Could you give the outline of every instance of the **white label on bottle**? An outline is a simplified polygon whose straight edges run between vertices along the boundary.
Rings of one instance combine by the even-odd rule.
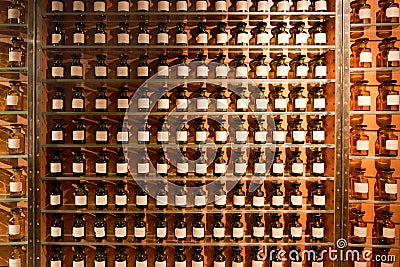
[[[176,35],[176,43],[179,44],[187,44],[187,34],[185,33],[179,33],[177,34]]]
[[[59,1],[52,1],[51,5],[51,9],[53,12],[56,11],[62,12],[63,10],[63,2]]]
[[[50,163],[50,173],[56,173],[61,172],[61,165],[62,167],[61,163]]]
[[[293,163],[292,166],[292,173],[300,174],[303,173],[303,163]]]
[[[149,141],[150,137],[149,136],[149,132],[147,131],[138,131],[138,141],[145,142]]]
[[[276,109],[286,109],[286,99],[275,99],[274,101],[274,105]]]
[[[127,195],[115,195],[115,204],[121,206],[126,205],[127,203]]]
[[[195,267],[204,267],[204,262],[203,261],[197,262],[192,260],[192,265],[190,266]]]
[[[122,237],[126,237],[126,229],[127,231],[126,227],[116,227],[115,230],[115,236],[118,238]]]
[[[185,0],[181,1],[177,1],[176,4],[176,11],[187,11],[188,7],[187,1]]]
[[[356,144],[356,149],[360,151],[369,150],[369,140],[358,140]]]
[[[21,259],[12,259],[10,258],[8,263],[10,264],[7,266],[12,267],[20,267],[22,266]]]
[[[236,134],[236,140],[242,142],[243,142],[247,141],[248,133],[247,131],[236,131],[235,136]]]
[[[324,141],[325,139],[325,131],[312,131],[312,139],[315,141]]]
[[[195,206],[202,206],[206,205],[206,196],[204,195],[197,195],[194,200]]]
[[[95,237],[99,238],[100,237],[105,237],[106,234],[105,227],[94,227],[94,229]]]
[[[256,39],[256,41],[257,45],[266,44],[269,42],[269,37],[267,33],[264,32],[262,33],[257,34]]]
[[[283,228],[276,228],[272,227],[272,238],[274,238],[279,239],[283,237]]]
[[[226,164],[224,163],[215,163],[214,168],[214,172],[218,174],[224,174],[226,171]]]
[[[83,109],[84,107],[84,100],[82,99],[72,99],[72,108],[75,109]],[[82,131],[74,131],[77,132],[84,132]],[[80,140],[82,140],[81,138]]]
[[[85,231],[84,227],[73,227],[72,234],[72,236],[76,238],[77,237],[83,237],[84,235],[84,229]]]
[[[158,10],[159,12],[163,11],[165,12],[169,12],[170,7],[169,5],[169,1],[159,1],[158,4]]]
[[[50,267],[62,267],[62,265],[61,261],[50,261]]]
[[[61,203],[61,199],[60,195],[50,195],[50,205],[55,206],[55,205],[59,205]]]
[[[262,261],[252,260],[251,265],[251,267],[263,267],[263,263],[265,262]]]
[[[240,0],[236,2],[236,11],[239,12],[246,11],[248,10],[248,6],[247,1]]]
[[[208,42],[208,34],[206,33],[200,33],[196,38],[197,44],[207,44]]]
[[[386,140],[386,150],[398,150],[398,140]]]
[[[85,267],[85,261],[83,260],[81,261],[73,261],[72,264],[73,262],[72,266],[75,267]]]
[[[266,166],[265,163],[255,163],[254,166],[254,173],[257,174],[265,174],[266,170]]]
[[[213,230],[213,237],[220,238],[224,238],[225,236],[225,228],[223,227],[214,227]]]
[[[106,261],[96,261],[95,259],[94,264],[94,266],[97,267],[106,267]]]
[[[52,67],[52,77],[64,77],[64,68],[62,67]]]
[[[317,206],[324,206],[325,204],[325,196],[314,195],[313,198],[313,204]]]
[[[237,43],[240,44],[247,44],[249,39],[248,34],[249,33],[243,32],[241,34],[240,32],[237,36]]]
[[[226,33],[218,33],[216,37],[217,44],[226,44],[228,40],[228,34]],[[219,1],[222,2],[226,2],[224,1]]]
[[[247,66],[239,66],[241,67],[237,67],[235,73],[236,78],[247,78],[248,73],[248,69]]]
[[[397,184],[393,184],[387,183],[385,185],[385,193],[390,194],[396,194],[398,193],[397,188]]]
[[[158,66],[157,69],[157,75],[161,77],[168,77],[169,75],[169,67],[167,66]],[[178,99],[177,100],[178,102]]]
[[[175,237],[181,239],[186,238],[186,228],[175,228],[174,233],[175,233]]]
[[[201,0],[197,0],[196,3],[196,11],[207,11],[207,1]]]
[[[290,7],[290,5],[289,1],[280,1],[279,3],[278,1],[277,7],[277,11],[280,12],[289,11]]]
[[[237,228],[234,227],[233,230],[232,237],[237,238],[243,238],[244,234],[244,230],[243,227]]]
[[[232,267],[243,267],[243,265],[244,267],[243,262],[232,262]]]
[[[146,206],[148,204],[148,200],[147,195],[136,195],[136,204],[142,206]]]
[[[359,183],[355,182],[354,185],[354,191],[357,193],[368,193],[369,189],[368,188],[368,183]]]
[[[304,142],[305,140],[305,132],[303,131],[293,131],[293,141],[300,142]]]
[[[52,131],[51,134],[51,140],[54,141],[59,141],[63,140],[63,131]]]
[[[169,132],[167,131],[158,131],[157,134],[157,140],[161,142],[168,142],[169,138]]]
[[[118,132],[117,135],[117,141],[120,142],[127,142],[129,139],[129,133],[127,132]]]
[[[95,76],[98,77],[103,77],[107,76],[107,67],[105,66],[95,66]]]
[[[372,53],[370,52],[361,52],[360,55],[360,63],[372,63]]]
[[[9,225],[8,227],[8,231],[9,235],[19,235],[21,230],[21,226],[19,225]]]
[[[326,77],[327,75],[327,66],[316,66],[315,71],[315,75],[319,77]]]
[[[302,196],[296,196],[292,195],[291,197],[290,195],[290,201],[292,205],[297,206],[301,206],[302,204]]]
[[[160,206],[164,206],[168,204],[168,195],[157,195],[156,198],[156,205]]]
[[[322,44],[326,44],[327,42],[327,40],[326,33],[315,33],[314,38],[315,43]]]
[[[264,0],[264,1],[262,0],[260,1],[258,1],[257,6],[257,11],[260,12],[264,12],[269,11],[272,6],[273,6],[273,2],[269,0],[268,1]]]
[[[207,132],[205,131],[196,131],[195,138],[196,136],[196,141],[201,142],[202,142],[206,141],[207,137]]]
[[[238,206],[244,206],[245,204],[245,196],[241,196],[235,195],[233,197],[233,205]]]
[[[83,75],[83,67],[79,66],[71,66],[71,76],[75,76],[82,77]]]
[[[386,16],[389,18],[395,17],[399,17],[399,7],[390,7],[386,9]]]
[[[97,12],[105,12],[106,10],[106,3],[101,1],[95,1],[94,4],[94,11]]]
[[[22,190],[22,182],[10,182],[9,185],[10,193],[19,192],[23,191]]]
[[[51,35],[51,43],[53,44],[57,44],[61,41],[62,35],[57,33],[55,33]]]
[[[311,5],[310,1],[306,0],[301,0],[297,2],[297,8],[296,6],[297,11],[308,11],[309,6]]]
[[[167,267],[167,262],[165,261],[159,262],[161,261],[155,261],[155,267]]]
[[[305,98],[297,98],[299,99],[295,99],[295,108],[298,109],[302,109],[306,108],[307,104],[307,99]]]
[[[264,237],[264,227],[253,227],[253,236],[256,237]]]
[[[314,99],[314,104],[313,102],[314,108],[314,109],[318,108],[319,109],[324,108],[326,107],[326,103],[325,98],[318,98]]]
[[[388,56],[388,61],[391,62],[396,61],[400,61],[400,51],[389,51]]]
[[[9,61],[12,62],[20,62],[22,57],[22,53],[18,51],[10,51],[9,54]]]
[[[383,237],[388,238],[395,238],[395,228],[389,228],[383,227]]]
[[[268,66],[257,66],[256,69],[256,75],[262,77],[268,76],[269,68]]]
[[[119,33],[117,36],[117,40],[118,44],[129,44],[129,34],[127,33]]]
[[[217,99],[216,102],[216,109],[219,110],[226,110],[228,107],[228,100],[226,99]]]
[[[229,68],[225,65],[220,65],[216,67],[216,78],[223,77],[227,77],[228,69]],[[221,99],[217,99],[217,106],[218,104],[218,100],[219,100]]]
[[[136,262],[135,267],[147,267],[148,265],[147,260],[145,261],[137,261],[136,259]]]
[[[216,12],[221,11],[226,11],[227,8],[226,1],[216,1],[215,4],[215,10]],[[218,44],[218,41],[217,42]]]
[[[271,267],[282,267],[283,265],[281,261],[272,261]]]
[[[96,141],[107,141],[108,139],[108,132],[106,131],[96,131]]]
[[[85,35],[82,33],[74,33],[73,36],[73,43],[76,44],[83,44],[85,41]]]
[[[20,139],[8,139],[8,148],[13,149],[19,149],[20,147]]]
[[[289,72],[289,67],[287,66],[278,66],[277,69],[277,74],[275,74],[279,77],[287,77]]]
[[[186,142],[188,139],[188,132],[186,131],[177,131],[176,133],[176,137],[177,141],[184,142]]]
[[[276,174],[282,174],[284,171],[284,164],[282,163],[274,163],[273,166],[273,173]]]
[[[296,76],[299,77],[307,77],[308,71],[308,67],[306,66],[297,66],[296,69]],[[296,100],[297,102],[297,99]]]
[[[183,65],[179,65],[177,68],[177,76],[184,77],[188,77],[189,73],[189,69],[188,66]]]
[[[168,164],[163,164],[157,163],[156,170],[157,168],[157,173],[164,174],[168,172]]]
[[[226,265],[225,266],[225,261],[221,262],[218,262],[214,261],[213,266],[214,267],[225,267]]]
[[[267,132],[265,131],[256,131],[254,137],[255,135],[255,141],[260,142],[265,142],[267,137]]]
[[[138,44],[149,44],[150,37],[148,33],[139,33],[138,36]]]
[[[61,99],[53,99],[52,102],[52,109],[57,110],[59,110],[63,108],[64,101]],[[7,105],[9,105],[8,102],[8,97],[7,100]],[[18,100],[18,97],[17,98]]]
[[[148,109],[150,106],[150,99],[148,98],[139,98],[138,101],[138,108],[141,109]]]
[[[186,267],[186,260],[182,262],[175,261],[174,266],[175,267]]]
[[[204,238],[205,235],[205,231],[204,227],[200,227],[200,228],[193,227],[193,237],[198,238]]]
[[[127,266],[126,259],[125,261],[119,262],[120,261],[115,261],[115,267],[126,267]]]
[[[272,196],[272,205],[275,206],[283,206],[284,199],[283,196]]]
[[[317,238],[323,238],[324,236],[324,228],[320,228],[312,227],[312,237]]]
[[[95,201],[96,205],[102,206],[107,205],[108,202],[107,195],[103,195],[105,196],[97,196],[95,197]]]
[[[278,35],[278,45],[287,44],[289,44],[290,34],[286,33],[281,33],[279,34]]]
[[[19,9],[13,8],[9,9],[8,10],[8,19],[18,19],[20,17],[20,13]]]
[[[308,34],[306,33],[298,33],[298,35],[297,33],[295,37],[296,41],[296,44],[307,44],[308,40]]]
[[[117,5],[117,11],[120,12],[129,12],[129,1],[119,1]],[[138,7],[140,3],[141,2],[146,2],[147,4],[147,1],[138,1]]]
[[[73,1],[73,11],[77,11],[84,12],[85,8],[85,3],[82,1]]]
[[[96,171],[96,173],[105,174],[107,170],[107,163],[96,163],[95,167]]]
[[[290,227],[290,232],[292,237],[301,237],[302,233],[302,227]]]
[[[209,71],[207,66],[201,65],[202,66],[197,66],[196,70],[197,76],[198,77],[208,77],[208,71]]]
[[[137,237],[142,238],[146,236],[146,228],[144,227],[134,227],[134,236]]]
[[[158,33],[157,36],[157,43],[160,44],[168,44],[168,33]]]
[[[388,106],[392,106],[392,105],[394,106],[399,105],[400,100],[399,95],[387,95],[387,104]]]
[[[175,195],[175,205],[180,206],[185,206],[187,202],[186,201],[187,197],[186,195],[178,196],[180,195]]]
[[[118,66],[117,69],[117,77],[125,77],[129,76],[129,68],[126,66]]]
[[[323,163],[313,163],[312,169],[313,167],[313,173],[322,174],[324,173],[325,169],[325,164]]]
[[[149,67],[147,66],[141,66],[137,67],[137,76],[140,77],[145,77],[149,76]]]
[[[157,226],[156,230],[156,234],[157,238],[165,238],[167,235],[167,229],[166,227],[158,228]]]
[[[215,195],[215,204],[221,206],[227,205],[226,204],[226,195]]]
[[[159,99],[158,102],[158,109],[165,109],[165,110],[169,109],[169,99]]]
[[[139,0],[138,3],[138,11],[149,11],[150,2],[148,1]],[[168,1],[166,1],[168,5],[167,10],[165,11],[169,11],[169,5]],[[165,10],[160,10],[160,6],[159,5],[159,10],[157,11],[163,11]],[[128,12],[129,10],[129,2],[128,4]],[[161,4],[161,5],[165,4],[165,2]]]
[[[235,163],[234,169],[235,173],[245,173],[246,171],[247,166],[246,163]]]
[[[315,11],[327,11],[327,1],[325,0],[318,0],[320,1],[316,1],[315,4]]]
[[[253,196],[252,203],[253,206],[258,207],[263,207],[265,203],[264,202],[264,197],[262,196]]]
[[[105,99],[96,99],[95,102],[95,108],[98,109],[106,109],[107,107],[107,100]]]
[[[73,173],[83,173],[84,171],[84,164],[82,163],[72,163],[72,169]]]
[[[354,235],[357,237],[366,237],[367,235],[367,227],[362,227],[354,226]]]
[[[76,194],[74,198],[75,200],[75,205],[81,206],[86,205],[87,205],[87,196],[85,195],[81,196],[77,195]]]
[[[354,261],[354,267],[367,267],[367,262],[364,262]]]
[[[362,8],[364,9],[360,9],[359,12],[359,18],[362,19],[370,19],[371,17],[371,9],[367,8]]]

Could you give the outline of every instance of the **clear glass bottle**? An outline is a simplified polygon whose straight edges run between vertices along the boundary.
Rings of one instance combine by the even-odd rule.
[[[7,11],[7,22],[10,24],[23,24],[25,20],[25,9],[22,5],[20,0],[13,0],[9,3]]]
[[[9,67],[24,67],[25,65],[25,50],[22,46],[24,42],[24,40],[20,37],[12,37],[11,40],[12,45],[9,49],[8,58],[9,63]]]
[[[21,82],[19,81],[9,81],[10,87],[8,91],[7,90],[6,101],[6,110],[13,111],[19,111],[23,110],[23,98],[21,88]]]
[[[19,241],[25,238],[25,217],[20,208],[13,208],[11,211],[11,217],[8,221],[8,232],[9,240],[12,241]]]
[[[24,154],[25,152],[25,134],[22,133],[22,124],[11,124],[12,130],[8,137],[7,145],[8,147],[8,151],[10,155],[15,155]]]

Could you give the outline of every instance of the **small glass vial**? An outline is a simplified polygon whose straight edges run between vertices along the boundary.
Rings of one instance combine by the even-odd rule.
[[[106,45],[107,41],[107,34],[105,31],[106,24],[102,22],[97,22],[96,25],[96,31],[94,35],[94,44],[97,45]],[[99,2],[103,3],[102,1]],[[105,1],[104,4],[105,6]]]
[[[58,87],[55,88],[56,92],[51,101],[51,105],[53,113],[54,112],[61,112],[65,111],[65,101],[64,92],[64,88]]]
[[[387,245],[394,244],[396,235],[395,232],[395,224],[392,222],[391,217],[393,216],[393,212],[389,210],[383,210],[381,213],[381,218],[377,222],[375,227],[376,235],[378,242],[381,244]]]
[[[55,23],[54,26],[54,30],[52,34],[51,35],[51,43],[53,46],[64,45],[65,41],[65,35],[63,31],[62,30],[62,24],[58,23]]]
[[[265,226],[263,222],[262,221],[263,215],[259,213],[254,213],[252,217],[253,217],[253,220],[251,225],[252,229],[252,233],[251,236],[255,241],[259,241],[264,239],[265,237]]]
[[[216,44],[219,45],[223,45],[227,44],[228,40],[228,31],[227,33],[226,28],[227,24],[224,22],[218,22],[217,25],[216,40]]]
[[[58,267],[63,266],[63,259],[64,257],[61,251],[61,246],[52,246],[51,251],[52,249],[52,253],[50,257],[50,266],[53,267]]]
[[[125,22],[120,22],[119,25],[120,30],[117,34],[117,44],[120,45],[129,45],[130,41],[130,35],[128,29],[129,24]]]
[[[316,45],[326,45],[327,43],[327,33],[326,26],[325,22],[316,22],[313,28],[310,29],[311,37],[312,35],[313,43]]]
[[[313,111],[325,111],[326,109],[326,99],[324,93],[324,89],[325,88],[317,86],[319,87],[313,87],[312,90],[313,91],[311,100],[312,108]]]
[[[21,89],[21,82],[19,81],[9,81],[10,87],[8,91],[7,90],[6,101],[6,110],[13,111],[19,111],[23,110],[23,99]]]
[[[78,54],[74,54],[70,57],[72,57],[72,62],[70,67],[70,71],[71,79],[81,79],[83,78],[84,70],[83,65],[80,61],[82,57],[82,55]]]
[[[108,174],[108,160],[104,151],[99,151],[98,154],[95,164],[95,168],[96,176],[107,176]]]
[[[367,156],[369,152],[369,138],[364,132],[367,126],[365,125],[355,125],[351,132],[350,139],[350,153],[351,155],[360,156]]]
[[[365,211],[364,211],[354,208],[350,211],[352,212],[352,217],[353,217],[350,221],[350,240],[354,243],[361,244],[366,242],[367,234],[367,225],[368,224],[363,221],[363,216],[365,215]]]
[[[86,38],[84,29],[85,25],[85,23],[81,22],[76,22],[75,25],[76,29],[73,34],[73,44],[76,45],[85,45],[86,43]]]
[[[284,174],[284,163],[280,156],[283,153],[280,151],[275,151],[274,156],[274,158],[270,172],[270,175],[273,176],[283,176]]]
[[[304,164],[300,157],[301,155],[301,151],[299,151],[295,150],[294,152],[293,150],[293,158],[290,162],[290,166],[289,164],[290,170],[290,175],[295,176],[303,176],[304,168]]]
[[[150,76],[150,68],[148,62],[147,64],[148,56],[149,55],[140,55],[139,58],[139,62],[137,68],[137,76],[139,79],[142,78],[149,78]]]
[[[106,209],[108,206],[108,191],[106,187],[106,184],[102,182],[98,182],[98,187],[95,193],[95,205],[97,209]]]
[[[75,214],[74,216],[74,220],[72,226],[72,237],[73,237],[75,241],[80,241],[86,238],[86,222],[83,214]]]
[[[237,31],[236,38],[236,45],[248,45],[249,41],[249,36],[247,31],[246,30],[247,23],[243,22],[238,22],[236,26]]]
[[[137,40],[138,45],[149,45],[150,43],[150,36],[148,32],[148,23],[144,22],[140,22],[139,25],[138,39]]]
[[[395,169],[387,168],[380,170],[379,177],[377,178],[377,182],[375,186],[376,188],[376,192],[375,194],[377,198],[386,201],[395,201],[397,200],[398,190],[397,180],[392,177],[393,173],[394,173]]]
[[[271,183],[272,187],[270,193],[271,197],[270,204],[271,208],[272,208],[276,209],[283,208],[284,202],[284,197],[283,193],[280,188],[282,184],[283,183],[273,182]]]
[[[235,74],[235,78],[240,79],[246,79],[248,76],[248,67],[245,63],[246,56],[244,55],[237,55],[236,58],[237,60]]]
[[[59,241],[63,239],[64,235],[64,222],[62,219],[62,214],[54,213],[53,216],[54,219],[51,225],[50,234],[51,238],[55,241]]]
[[[115,223],[114,231],[114,235],[117,241],[122,241],[126,239],[127,237],[127,230],[128,224],[124,214],[117,214],[117,217]]]
[[[85,250],[84,246],[75,246],[75,252],[72,259],[72,267],[85,267],[86,265],[86,257]]]
[[[96,253],[94,257],[94,266],[97,267],[103,267],[107,266],[107,257],[106,250],[105,246],[103,246],[99,245],[101,246],[96,246]],[[50,267],[54,267],[56,266],[52,266]]]
[[[293,144],[304,144],[305,142],[305,132],[301,125],[303,120],[301,119],[295,119],[293,123],[293,127],[291,127],[291,131],[288,132],[289,137],[291,137],[292,143]]]
[[[232,226],[232,238],[234,241],[238,241],[243,240],[244,236],[244,224],[241,222],[242,214],[238,213],[234,213],[232,216],[232,221],[233,219]]]
[[[351,110],[358,111],[369,111],[371,106],[371,98],[370,91],[367,90],[367,87],[368,81],[364,80],[362,80],[355,82],[355,84],[351,87],[350,92],[351,90],[351,102],[350,106]]]
[[[24,23],[25,17],[25,9],[22,5],[20,0],[12,0],[10,4],[8,5],[7,16],[7,20],[9,24],[20,24]]]
[[[160,45],[168,45],[169,41],[169,37],[166,27],[167,29],[167,24],[164,22],[159,22],[158,25],[157,40],[157,44]]]
[[[313,121],[312,119],[311,138],[311,143],[314,144],[324,144],[325,142],[325,134],[326,136],[325,130],[323,126],[323,120],[321,119],[314,119]]]
[[[95,100],[95,111],[98,112],[107,112],[108,110],[108,98],[106,94],[107,90],[106,88],[102,87],[98,87],[97,90],[97,94]]]
[[[22,124],[11,124],[12,128],[12,131],[9,135],[8,140],[8,144],[9,154],[12,155],[24,154],[25,152],[25,134],[22,133]]]
[[[63,192],[61,189],[61,184],[59,181],[55,181],[52,185],[52,188],[49,194],[49,206],[52,208],[58,209],[58,208],[62,207],[63,203]]]
[[[106,56],[104,55],[96,55],[97,61],[97,62],[94,69],[96,79],[107,79],[108,75],[108,67],[105,62],[106,58]]]
[[[86,142],[86,130],[84,126],[83,121],[80,119],[74,121],[75,125],[72,131],[72,140],[73,144],[85,144]]]
[[[312,221],[310,227],[310,233],[312,240],[317,240],[315,241],[322,240],[325,238],[325,228],[323,223],[321,214],[314,214],[312,218]]]
[[[13,208],[11,211],[11,217],[8,222],[8,230],[9,240],[12,241],[18,241],[22,240],[25,236],[25,217],[20,208]]]
[[[312,198],[312,205],[314,208],[323,209],[325,208],[326,200],[325,202],[326,196],[324,186],[321,182],[314,182],[313,185],[314,189],[311,194]]]
[[[61,156],[61,152],[59,151],[53,151],[53,155],[51,160],[50,163],[49,170],[50,176],[55,177],[59,177],[63,176],[63,160]],[[50,199],[51,201],[51,196]]]
[[[23,167],[18,166],[14,166],[13,168],[12,166],[13,173],[10,175],[9,180],[9,193],[10,197],[21,197],[25,195],[24,186],[25,180],[26,182],[26,177],[23,173]]]
[[[75,206],[77,209],[86,208],[88,207],[88,191],[86,188],[86,184],[83,182],[79,182],[75,191],[74,198]]]
[[[181,22],[180,22],[176,24],[177,30],[177,32],[175,36],[176,44],[177,45],[187,45],[188,41],[188,36],[185,30],[185,28],[186,24]]]
[[[293,182],[292,184],[291,182],[291,191],[289,191],[289,207],[296,209],[298,208],[302,208],[303,205],[302,200],[302,193],[300,190],[301,183],[297,182]]]
[[[25,263],[21,246],[17,245],[13,245],[12,248],[12,249],[8,257],[8,266],[13,267],[20,267],[25,266],[24,261]]]
[[[104,119],[100,119],[98,122],[98,124],[95,135],[96,139],[96,144],[108,144],[109,138],[109,130],[107,127],[107,121]]]
[[[56,55],[55,58],[55,60],[51,68],[51,77],[54,79],[62,79],[65,77],[65,73],[64,64],[62,63],[63,57],[62,55]]]
[[[369,188],[368,179],[364,176],[365,174],[366,169],[364,168],[355,168],[353,175],[351,176],[350,189],[350,196],[354,199],[365,200],[369,199]]]
[[[24,41],[21,37],[12,37],[11,39],[12,45],[9,49],[8,58],[9,63],[9,67],[24,67],[25,65],[25,50],[22,46]]]

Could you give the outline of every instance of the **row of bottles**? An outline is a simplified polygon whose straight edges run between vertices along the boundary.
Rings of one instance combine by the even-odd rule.
[[[238,22],[234,28],[230,28],[230,37],[227,28],[227,23],[222,21],[217,23],[216,27],[208,30],[206,22],[199,22],[196,28],[189,30],[197,32],[193,35],[196,45],[205,45],[209,44],[224,45],[230,44],[241,45],[255,44],[256,45],[327,45],[327,33],[325,21],[306,26],[304,22],[297,22],[291,26],[289,23],[281,22],[272,28],[265,22],[260,22],[250,30],[246,30],[247,22]],[[190,40],[190,36],[185,28],[186,24],[182,22],[176,23],[176,29],[167,29],[168,24],[165,22],[159,22],[157,26],[157,32],[154,37],[150,34],[148,22],[139,22],[137,36],[132,36],[129,29],[133,30],[127,22],[119,22],[119,30],[115,36],[115,40],[110,42],[118,45],[127,45],[131,44],[146,45],[153,43],[159,45],[164,45],[173,44],[171,39],[174,31],[174,45],[188,45]],[[72,38],[67,38],[70,44],[77,45],[86,45],[88,39],[95,45],[106,45],[111,41],[108,38],[109,33],[106,32],[106,24],[103,22],[96,22],[96,30],[91,37],[87,35],[84,22],[75,22],[75,29],[72,33]],[[63,25],[59,23],[55,23],[53,32],[51,34],[51,45],[57,46],[66,44],[66,38]],[[215,34],[208,33],[216,30]]]
[[[149,55],[140,55],[138,63],[135,63],[136,66],[135,77],[139,79],[148,78],[155,74],[157,78],[171,78],[184,79],[191,78],[204,79],[208,78],[225,79],[229,77],[240,79],[245,79],[249,78],[249,71],[254,78],[265,79],[286,79],[290,78],[295,79],[326,79],[328,75],[327,60],[325,54],[316,55],[306,63],[306,57],[302,55],[298,55],[292,60],[288,59],[286,55],[281,54],[276,56],[267,63],[266,56],[262,55],[258,56],[247,65],[245,54],[238,55],[228,65],[224,63],[225,55],[219,53],[211,64],[206,63],[206,56],[201,52],[198,57],[188,64],[186,63],[187,55],[179,55],[177,64],[171,65],[167,63],[168,56],[163,54],[159,56],[158,65],[156,70],[152,70],[148,62]],[[97,60],[95,66],[90,71],[85,69],[84,65],[80,61],[82,56],[78,54],[74,54],[72,63],[70,65],[68,75],[71,79],[82,79],[88,76],[92,76],[97,79],[108,79],[111,75],[119,79],[129,79],[132,75],[133,70],[127,61],[129,56],[125,54],[120,54],[118,66],[111,72],[106,62],[106,56],[102,54],[96,55]],[[67,78],[67,69],[62,61],[63,55],[57,55],[50,69],[51,78],[56,79],[63,79]]]
[[[149,226],[151,219],[143,214],[136,214],[134,223],[128,223],[126,216],[122,214],[118,214],[116,218],[112,230],[108,225],[105,214],[97,214],[92,227],[88,228],[84,214],[75,214],[72,219],[71,236],[76,241],[81,241],[93,238],[88,233],[93,231],[93,236],[96,241],[100,241],[108,239],[122,241],[133,235],[135,241],[151,240],[153,236],[157,240],[161,242],[171,239],[181,242],[187,240],[200,241],[205,239],[210,235],[214,241],[219,242],[229,239],[236,241],[243,240],[248,237],[246,233],[251,233],[251,238],[259,242],[264,240],[281,241],[287,235],[292,243],[304,239],[303,231],[307,234],[315,241],[323,240],[328,230],[324,225],[322,215],[320,214],[312,214],[307,222],[308,227],[304,227],[299,221],[300,215],[296,214],[292,214],[286,218],[286,223],[281,220],[282,214],[272,214],[263,222],[264,215],[256,214],[247,217],[247,225],[245,228],[242,218],[242,214],[236,213],[230,215],[230,225],[225,224],[224,219],[227,215],[216,213],[212,216],[211,226],[204,222],[204,214],[192,214],[193,221],[190,226],[185,219],[190,216],[177,213],[172,217],[176,218],[173,223],[173,227],[169,227],[170,219],[168,223],[165,214],[157,214],[157,220],[151,222],[155,228]],[[64,236],[65,229],[61,214],[53,214],[50,236],[53,240],[58,241],[69,238]],[[113,234],[107,236],[111,231]]]
[[[110,130],[107,126],[107,120],[103,119],[99,119],[93,138],[87,139],[87,132],[84,122],[80,119],[74,120],[74,126],[71,132],[67,134],[70,138],[73,144],[87,144],[85,143],[109,144],[111,140],[116,140],[116,144],[129,144],[131,140],[135,140],[135,143],[142,144],[150,144],[154,135],[158,144],[166,144],[170,143],[183,144],[193,143],[198,144],[204,144],[214,140],[215,143],[220,144],[234,143],[237,144],[247,144],[251,140],[256,144],[264,144],[268,143],[279,144],[289,143],[296,144],[303,144],[307,143],[316,144],[325,144],[326,134],[323,124],[323,120],[318,118],[310,120],[306,131],[302,126],[303,119],[295,118],[289,123],[287,131],[282,126],[282,119],[278,118],[274,120],[275,124],[268,129],[264,125],[264,120],[255,121],[253,127],[245,127],[245,120],[239,119],[231,120],[229,128],[224,119],[216,120],[208,119],[209,129],[205,128],[205,119],[201,118],[197,118],[196,120],[189,122],[187,128],[185,121],[181,119],[171,120],[171,125],[166,121],[159,119],[157,124],[153,124],[150,129],[149,123],[144,120],[136,124],[137,128],[127,128],[127,122],[123,121],[112,135],[110,135]],[[63,124],[63,120],[57,119],[51,131],[50,139],[53,144],[64,144],[66,140],[66,134]]]
[[[179,188],[174,191],[174,187],[169,191],[166,185],[162,182],[157,182],[154,186],[159,186],[155,197],[155,208],[162,209],[168,208],[169,200],[178,208],[183,208],[190,204],[197,208],[202,209],[206,207],[208,202],[214,202],[214,208],[219,209],[227,209],[227,200],[231,200],[232,208],[237,209],[241,209],[246,207],[246,192],[243,188],[243,183],[236,184],[232,192],[227,192],[224,188],[225,184],[222,182],[216,182],[214,192],[206,192],[203,182],[196,182],[196,191],[194,196],[188,195],[186,184],[183,182],[176,182]],[[282,183],[273,182],[264,188],[270,191],[270,195],[264,193],[262,184],[258,184],[254,191],[248,194],[247,201],[251,203],[251,207],[257,209],[262,209],[267,208],[267,201],[271,209],[281,209],[287,206],[291,209],[300,209],[307,204],[303,202],[303,194],[300,189],[301,183],[297,182],[291,182],[285,190],[285,194],[281,189]],[[324,184],[320,182],[308,183],[308,191],[307,200],[313,209],[326,209],[326,197]],[[74,196],[74,204],[76,209],[87,209],[89,204],[89,192],[86,188],[86,182],[81,182],[76,185]],[[107,209],[109,204],[109,194],[105,183],[99,182],[93,198],[96,209]],[[126,184],[123,182],[118,182],[116,188],[114,199],[114,205],[116,209],[124,209],[128,208],[128,198],[131,193],[126,190]],[[61,187],[61,183],[55,182],[50,192],[49,207],[59,209],[64,205],[63,200],[64,196]],[[134,197],[136,209],[145,209],[149,208],[149,197],[143,188],[138,188]],[[150,183],[146,188],[151,190]]]
[[[116,11],[119,12],[128,12],[132,11],[143,12],[155,11],[160,12],[169,12],[173,10],[179,12],[195,11],[198,12],[212,11],[219,12],[225,12],[231,9],[236,12],[248,12],[251,7],[255,6],[257,12],[291,12],[324,12],[328,11],[328,0],[318,0],[314,1],[308,0],[298,0],[294,1],[286,0],[260,0],[248,2],[247,0],[237,0],[232,4],[232,8],[228,7],[227,0],[218,0],[211,3],[206,0],[198,0],[194,1],[182,0],[173,1],[167,0],[156,0],[152,1],[148,0],[140,0],[135,3],[135,8],[133,8],[129,0],[117,0]],[[76,12],[88,12],[87,8],[96,12],[107,12],[107,1],[103,0],[95,0],[89,5],[86,0],[73,0],[72,5],[67,10],[64,0],[52,0],[50,4],[50,11],[55,12],[65,12],[69,11]]]
[[[185,112],[192,110],[203,112],[211,110],[219,112],[225,112],[229,110],[243,112],[258,111],[269,111],[280,112],[291,111],[295,112],[318,111],[325,111],[326,107],[325,86],[312,86],[307,89],[308,95],[304,93],[305,87],[301,86],[289,86],[289,93],[286,97],[284,93],[286,87],[280,86],[274,86],[270,88],[268,95],[266,95],[266,88],[261,86],[250,91],[246,86],[236,87],[233,92],[222,85],[212,90],[204,86],[194,91],[188,91],[188,88],[184,86],[177,87],[168,91],[166,87],[158,87],[158,92],[151,92],[145,85],[129,96],[132,90],[126,87],[120,87],[116,98],[112,99],[106,87],[98,87],[96,95],[93,101],[87,101],[85,96],[83,87],[76,87],[72,88],[73,93],[70,102],[71,111],[76,112],[82,112],[89,111],[86,102],[93,103],[94,112],[109,112],[109,106],[113,106],[116,102],[116,112],[138,111],[141,112],[148,112],[151,108],[155,111],[164,112],[172,111]],[[64,112],[66,108],[65,88],[57,87],[51,101],[51,108],[53,112]],[[389,93],[385,88],[384,93],[393,95],[388,103],[393,106],[394,101],[398,99],[398,92],[393,89],[393,84]],[[154,96],[161,92],[165,92],[158,100],[154,100]],[[360,95],[368,95],[366,88],[362,91],[356,91]],[[18,93],[10,89],[9,94],[16,95]]]

